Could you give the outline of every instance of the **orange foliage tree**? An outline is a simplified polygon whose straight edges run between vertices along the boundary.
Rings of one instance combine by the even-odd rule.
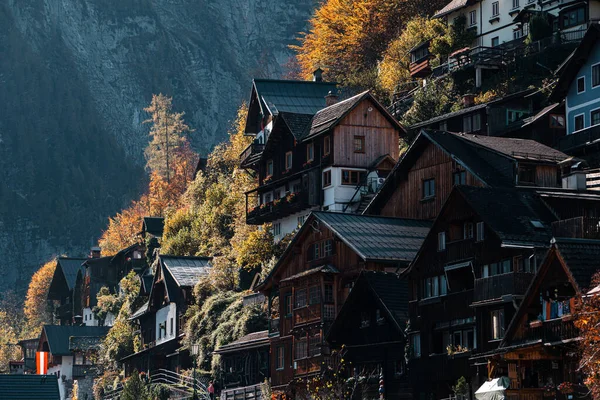
[[[400,34],[408,20],[418,15],[430,15],[445,4],[448,0],[434,0],[425,2],[421,0],[325,0],[309,22],[310,28],[300,39],[301,45],[292,47],[297,50],[297,57],[302,73],[306,77],[319,66],[328,74],[329,80],[335,80],[343,84],[373,88],[376,83],[376,68],[390,42]]]
[[[585,296],[578,304],[577,315],[574,325],[580,330],[580,337],[579,348],[581,353],[580,368],[585,375],[585,384],[589,388],[594,399],[600,400],[600,296],[599,294]],[[596,273],[592,280],[592,286],[594,287],[600,284],[600,273]]]
[[[28,288],[24,305],[24,312],[26,323],[24,335],[30,335],[34,336],[38,335],[41,328],[44,324],[50,324],[52,321],[52,308],[47,299],[49,289],[54,273],[56,266],[56,258],[45,263],[32,277]]]

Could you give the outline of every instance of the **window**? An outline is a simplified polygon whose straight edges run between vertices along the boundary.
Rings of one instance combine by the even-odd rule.
[[[265,203],[270,203],[272,200],[272,193],[270,192],[266,194],[265,195]]]
[[[584,129],[584,115],[582,114],[575,116],[574,123],[575,121],[575,129],[573,130],[578,131]]]
[[[481,115],[479,114],[474,114],[472,117],[473,124],[472,122],[473,130],[474,132],[479,131],[481,128]]]
[[[518,185],[534,185],[536,181],[536,171],[535,166],[531,165],[520,165],[518,169]]]
[[[331,170],[329,170],[323,172],[323,187],[327,187],[331,185]]]
[[[585,23],[585,9],[582,7],[577,9],[571,10],[567,12],[562,15],[562,27],[567,28],[579,25]]]
[[[309,304],[311,305],[320,303],[320,298],[319,287],[317,286],[313,286],[309,288]]]
[[[174,319],[172,318],[170,318],[170,335],[173,335],[174,333]]]
[[[307,340],[305,339],[301,339],[295,342],[296,349],[295,354],[295,359],[300,359],[307,358],[308,356],[308,351]]]
[[[441,122],[440,122],[439,126],[439,130],[442,131],[447,131],[447,121],[443,121]]]
[[[463,131],[466,132],[472,132],[472,123],[471,116],[466,116],[464,117],[463,118]]]
[[[285,369],[284,368],[284,346],[279,346],[278,345],[277,350],[276,369],[279,370]]]
[[[292,306],[292,296],[291,294],[287,294],[285,297],[285,312],[287,317],[290,317],[292,314],[293,307]]]
[[[527,114],[523,111],[517,110],[512,110],[508,109],[507,112],[507,125],[508,125],[517,121],[521,119]]]
[[[363,181],[364,180],[365,172],[363,171],[341,170],[342,176],[342,184],[345,185],[357,185]]]
[[[491,318],[492,330],[491,329],[492,336],[493,340],[503,339],[505,331],[504,324],[504,310],[495,310],[491,312]]]
[[[477,15],[476,10],[473,10],[469,12],[469,25],[472,26],[477,24]]]
[[[323,151],[324,155],[329,155],[331,150],[330,148],[331,146],[331,141],[330,136],[325,136],[323,140]]]
[[[516,40],[521,38],[524,36],[524,32],[522,26],[521,28],[514,30],[513,31],[513,39]]]
[[[353,140],[354,146],[354,152],[357,153],[364,153],[365,151],[365,137],[363,136],[354,136],[354,142]]]
[[[481,128],[481,116],[478,112],[476,114],[464,116],[463,119],[463,131],[466,132],[475,132],[480,130]]]
[[[497,1],[492,3],[492,14],[495,18],[495,16],[499,16],[499,2]],[[498,39],[498,37],[497,37],[494,39]]]
[[[551,114],[550,117],[550,128],[564,128],[565,126],[565,115]]]
[[[600,109],[599,109],[591,112],[591,126],[597,125],[600,124]]]
[[[446,236],[445,232],[439,232],[438,235],[438,251],[442,251],[446,249]]]
[[[331,320],[335,319],[335,306],[332,304],[325,304],[323,309],[324,311],[324,319],[327,320]]]
[[[306,307],[307,303],[307,297],[306,289],[299,289],[295,294],[296,300],[295,304],[296,308]]]
[[[84,363],[84,355],[79,353],[75,355],[75,365],[83,365]]]
[[[286,152],[285,159],[285,169],[287,170],[291,170],[292,168],[292,152],[290,151],[291,152]]]
[[[327,240],[323,242],[323,255],[324,257],[328,257],[332,255],[333,253],[332,249],[333,247],[333,241],[331,240]]]
[[[309,143],[308,145],[307,143],[307,162],[310,162],[314,160],[314,145],[313,143]]]
[[[600,85],[600,64],[597,64],[592,66],[591,74],[592,76],[592,88],[594,88]]]
[[[463,239],[471,239],[474,237],[474,233],[473,224],[472,222],[468,222],[464,224],[463,229]]]
[[[311,357],[319,355],[321,352],[321,342],[320,335],[317,335],[309,337],[308,344],[308,352]]]
[[[266,173],[267,177],[269,177],[273,175],[273,160],[268,160],[267,163],[267,169]]]
[[[499,37],[495,37],[491,39],[491,46],[494,47],[498,46],[499,44]]]
[[[512,3],[512,7],[513,9],[518,8],[519,8],[519,0],[513,0]]]
[[[274,223],[272,229],[274,237],[275,236],[279,236],[281,233],[281,223]]]
[[[466,172],[464,171],[458,171],[453,173],[453,184],[456,185],[465,185],[466,183]]]
[[[415,333],[410,335],[410,341],[412,353],[412,357],[415,358],[419,358],[421,355],[421,348],[420,335],[419,333]]]
[[[332,303],[334,302],[333,289],[333,285],[329,284],[326,284],[324,287],[324,301],[327,303]]]
[[[476,240],[479,241],[483,241],[484,239],[484,222],[477,222],[476,227]]]
[[[298,227],[300,227],[304,224],[306,217],[307,216],[299,216],[298,218],[297,216]]]
[[[428,179],[423,181],[423,189],[422,198],[425,199],[430,198],[435,196],[435,179]]]
[[[585,92],[585,77],[583,76],[578,78],[577,79],[577,93],[579,94]]]
[[[447,283],[445,274],[433,277],[429,277],[424,280],[423,297],[424,299],[429,298],[443,296],[447,294]]]
[[[508,273],[512,272],[512,268],[513,264],[511,259],[505,259],[505,260],[495,263],[488,264],[483,266],[482,277],[488,277],[496,275]]]
[[[360,328],[365,328],[370,326],[370,316],[368,312],[366,311],[362,311],[361,313],[361,317]]]

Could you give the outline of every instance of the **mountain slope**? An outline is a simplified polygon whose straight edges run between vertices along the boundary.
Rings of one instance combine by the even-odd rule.
[[[271,0],[30,0],[26,1],[8,0],[0,3],[0,167],[3,173],[0,182],[0,272],[7,278],[0,282],[0,291],[16,283],[21,288],[28,280],[32,271],[46,258],[56,254],[83,254],[105,225],[108,218],[140,193],[143,182],[143,150],[148,141],[143,112],[153,93],[161,92],[173,96],[175,109],[185,111],[188,124],[195,129],[190,139],[197,150],[204,153],[225,136],[229,120],[234,118],[236,108],[248,95],[252,76],[277,77],[292,54],[287,47],[298,31],[302,31],[314,5],[313,1]]]

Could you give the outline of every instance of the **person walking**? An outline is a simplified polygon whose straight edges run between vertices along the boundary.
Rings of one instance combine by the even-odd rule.
[[[215,390],[213,382],[214,381],[210,381],[207,389],[209,394],[210,399],[213,400],[215,399]]]

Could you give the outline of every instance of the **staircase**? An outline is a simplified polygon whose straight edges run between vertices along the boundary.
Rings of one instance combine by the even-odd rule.
[[[367,207],[368,205],[375,196],[375,193],[368,193],[363,195],[362,194],[356,213],[358,214],[362,214]]]

